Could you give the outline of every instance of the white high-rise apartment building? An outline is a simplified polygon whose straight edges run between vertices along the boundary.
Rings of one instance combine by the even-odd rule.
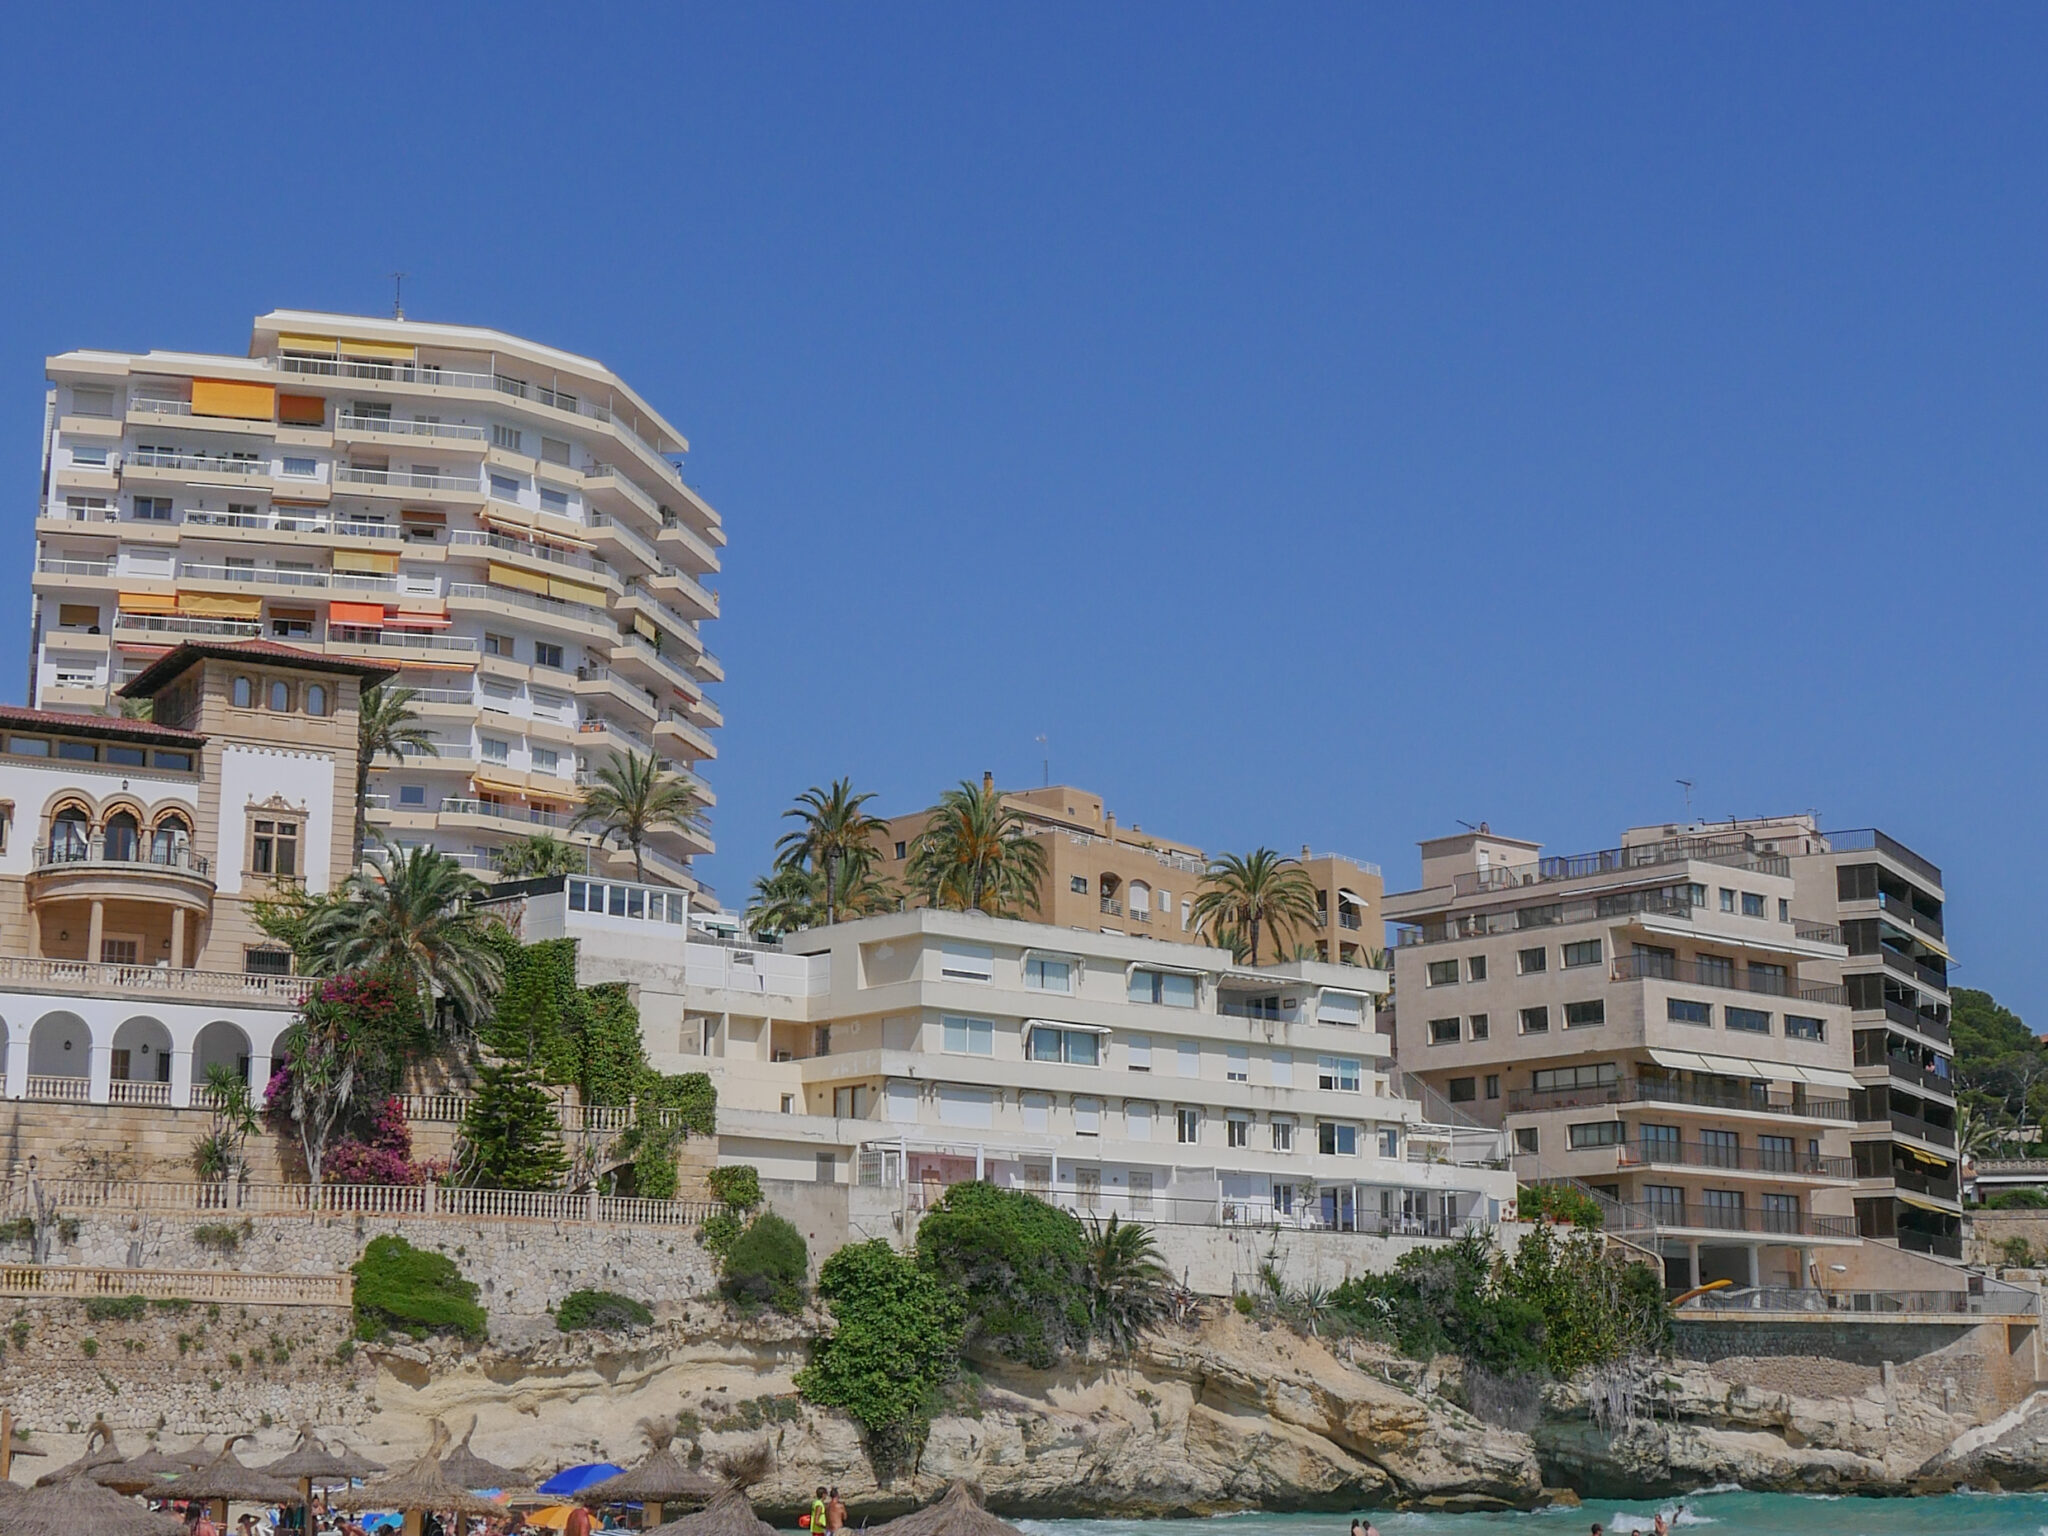
[[[106,710],[113,690],[183,639],[262,637],[399,667],[439,753],[377,762],[370,819],[399,845],[432,844],[486,870],[507,839],[545,828],[565,836],[585,782],[616,753],[652,754],[690,780],[707,807],[713,798],[698,773],[722,718],[704,690],[724,675],[699,631],[716,613],[721,519],[676,469],[686,440],[601,363],[487,329],[280,310],[256,319],[247,357],[78,350],[51,357],[34,586],[31,702],[51,711]],[[713,847],[702,831],[661,830],[645,853],[647,879],[695,888],[690,859]],[[595,868],[630,873],[630,856],[594,854]]]

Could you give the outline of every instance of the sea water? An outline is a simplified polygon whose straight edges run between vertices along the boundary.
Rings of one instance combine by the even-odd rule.
[[[1762,1494],[1729,1490],[1652,1500],[1587,1499],[1581,1509],[1556,1508],[1530,1513],[1456,1515],[1375,1511],[1368,1514],[1382,1536],[1586,1536],[1595,1521],[1608,1533],[1649,1531],[1659,1510],[1685,1536],[2048,1536],[2048,1494],[1983,1495],[1967,1493],[1911,1498],[1879,1498]],[[1198,1520],[1068,1520],[1015,1522],[1030,1536],[1347,1536],[1356,1511],[1324,1514],[1238,1514]]]

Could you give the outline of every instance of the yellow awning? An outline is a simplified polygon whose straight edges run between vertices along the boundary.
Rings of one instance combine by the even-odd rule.
[[[527,792],[526,786],[523,782],[494,778],[479,774],[473,776],[472,781],[479,791],[517,795],[523,797]]]
[[[201,416],[270,421],[275,418],[275,388],[270,385],[217,380],[195,379],[192,388],[192,414]]]
[[[543,595],[548,595],[549,582],[547,577],[495,562],[488,564],[488,580],[492,585],[508,587]]]
[[[534,526],[534,514],[513,508],[498,502],[488,502],[481,512],[483,519],[490,523],[529,532]]]
[[[563,578],[550,576],[547,582],[547,588],[551,596],[566,601],[601,607],[606,604],[606,594],[603,589]]]
[[[545,512],[533,513],[530,526],[549,539],[568,544],[580,549],[589,549],[588,529],[570,519]]]
[[[139,593],[121,592],[118,597],[118,608],[123,613],[146,614],[169,614],[177,611],[179,605],[175,596]]]
[[[338,572],[359,573],[394,574],[398,570],[399,556],[395,553],[389,553],[346,550],[336,550],[333,555],[333,569]]]
[[[636,613],[633,617],[633,630],[651,643],[655,643],[657,639],[657,628],[651,621],[643,615]]]
[[[1947,1160],[1922,1152],[1917,1149],[1909,1147],[1901,1148],[1920,1163],[1946,1171],[1950,1169],[1951,1163]]]
[[[333,356],[336,350],[336,338],[325,337],[290,335],[279,335],[279,346],[282,351]]]
[[[1942,1216],[1954,1217],[1956,1212],[1937,1204],[1916,1197],[1903,1191],[1894,1190],[1894,1199],[1911,1207]]]
[[[178,595],[177,611],[195,615],[253,620],[261,618],[262,598],[205,594],[188,592]]]
[[[345,338],[340,341],[340,352],[345,357],[412,361],[416,354],[416,347],[409,345],[351,340]]]

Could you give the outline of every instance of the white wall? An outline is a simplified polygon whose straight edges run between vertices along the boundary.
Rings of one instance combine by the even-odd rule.
[[[336,765],[330,754],[229,745],[222,749],[219,845],[214,875],[221,894],[239,894],[247,858],[248,808],[277,796],[306,817],[300,853],[309,893],[322,894],[330,888]]]

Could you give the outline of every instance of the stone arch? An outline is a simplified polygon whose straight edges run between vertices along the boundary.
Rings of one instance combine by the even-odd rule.
[[[115,1080],[168,1083],[170,1079],[173,1044],[170,1032],[162,1022],[149,1016],[136,1016],[122,1022],[115,1030],[112,1042],[113,1056],[109,1075]]]
[[[45,843],[53,855],[62,854],[82,859],[89,844],[93,817],[91,803],[82,795],[66,795],[52,805]]]
[[[195,1084],[204,1084],[212,1066],[221,1065],[238,1072],[246,1081],[254,1051],[248,1034],[239,1026],[227,1020],[216,1020],[204,1026],[194,1040],[192,1075]]]
[[[151,861],[161,864],[173,863],[176,850],[181,847],[190,848],[195,820],[191,812],[181,804],[172,804],[155,809],[148,837],[148,856]]]
[[[137,859],[142,847],[142,824],[140,814],[131,804],[121,803],[109,810],[102,827],[104,855],[107,859],[126,862]]]
[[[60,1010],[43,1015],[32,1028],[28,1046],[28,1069],[31,1076],[88,1079],[91,1075],[92,1037],[86,1021],[75,1013]]]

